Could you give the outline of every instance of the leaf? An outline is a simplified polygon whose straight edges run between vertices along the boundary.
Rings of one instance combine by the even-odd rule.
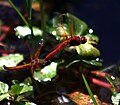
[[[73,36],[76,35],[81,35],[85,34],[88,29],[88,27],[86,23],[78,18],[72,15],[73,14],[65,13],[67,14],[62,14],[58,15],[51,20],[48,25],[47,30],[48,32],[56,36],[57,39],[62,36],[65,35],[65,34],[70,36],[70,31],[72,31]]]
[[[16,84],[11,86],[11,90],[14,95],[18,95],[26,92],[33,91],[33,87],[29,85],[23,84],[25,83],[19,83],[21,84]]]
[[[1,101],[6,98],[10,97],[9,93],[3,93],[5,94],[1,94],[0,97],[0,101]]]
[[[18,26],[15,28],[16,34],[18,37],[19,38],[23,38],[29,35],[31,35],[31,31],[29,27],[25,26]],[[42,36],[42,31],[38,28],[33,26],[32,28],[33,30],[33,35],[36,36]]]
[[[22,83],[20,83],[20,86],[23,86],[22,91],[21,89],[20,94],[31,91],[33,91],[33,86],[24,84]]]
[[[85,34],[88,29],[88,27],[86,23],[78,18],[71,14],[68,13],[65,15],[68,20],[68,24],[71,25],[72,24],[72,27],[73,33],[71,34],[75,35],[79,35],[77,34],[81,35]],[[71,23],[71,22],[72,22],[73,23]]]
[[[32,102],[25,102],[25,105],[38,105]]]
[[[33,91],[28,91],[30,92],[27,92],[23,94],[19,94],[15,99],[15,101],[20,102],[24,101],[25,99],[29,97],[29,98],[33,98]],[[20,105],[22,104],[23,105],[25,104],[23,103],[24,104],[21,103]]]
[[[85,63],[84,66],[90,68],[96,68],[97,67],[98,68],[102,67],[101,59],[100,61],[96,60],[82,60],[83,63]],[[99,59],[99,58],[98,57],[98,59]]]
[[[7,84],[0,81],[0,94],[8,92],[9,86]]]
[[[94,47],[90,44],[88,43],[84,43],[86,44],[82,44],[78,46],[76,46],[76,48],[77,52],[81,58],[86,59],[92,59],[96,58],[100,56],[100,51],[98,49]]]
[[[99,40],[98,36],[91,34],[86,34],[85,36],[87,39],[87,43],[97,45],[99,41]]]
[[[10,96],[8,92],[9,87],[6,83],[0,82],[0,101],[1,101],[6,98],[10,97]]]
[[[22,54],[9,54],[8,56],[0,57],[0,70],[3,70],[3,67],[4,65],[8,67],[11,66],[15,66],[19,63],[24,59]]]
[[[15,95],[19,95],[23,87],[24,86],[19,86],[19,84],[15,84],[17,85],[12,85],[11,88],[12,93]]]
[[[100,59],[98,58],[95,60],[83,60],[85,59],[79,60],[81,59],[77,60],[79,59],[73,60],[71,62],[67,63],[68,62],[64,63],[65,65],[66,63],[65,68],[72,68],[73,65],[73,68],[75,64],[77,68],[78,65],[80,68],[81,63],[83,67],[84,65],[84,68],[91,69],[100,69],[98,68],[102,67],[102,65],[101,60],[97,60]],[[61,65],[63,66],[63,64]]]
[[[119,105],[120,101],[120,93],[119,93],[112,95],[111,98],[113,104],[115,105]]]
[[[53,62],[51,64],[45,67],[40,71],[39,72],[37,71],[34,72],[34,78],[39,81],[43,80],[44,81],[51,80],[51,78],[52,78],[56,75],[57,63]]]

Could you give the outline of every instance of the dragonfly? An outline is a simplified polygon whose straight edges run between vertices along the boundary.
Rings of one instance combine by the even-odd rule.
[[[45,57],[45,59],[40,59],[38,58],[40,55],[42,49],[44,45],[43,43],[40,43],[37,51],[34,56],[34,59],[30,61],[32,62],[26,64],[10,67],[8,67],[4,66],[4,69],[9,70],[19,70],[28,68],[32,68],[32,75],[33,73],[33,69],[42,68],[45,66],[50,64],[51,62],[50,58],[53,56],[54,56],[54,54],[61,50],[66,46],[68,45],[72,46],[76,46],[80,44],[84,44],[86,42],[86,38],[84,37],[75,36],[71,37],[67,39],[60,44],[59,44],[57,48],[56,48]]]

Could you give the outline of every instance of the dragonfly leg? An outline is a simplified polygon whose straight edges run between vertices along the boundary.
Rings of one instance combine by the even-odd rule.
[[[35,60],[38,59],[39,56],[41,52],[41,50],[44,44],[42,43],[44,42],[40,43],[39,42],[39,46],[36,53],[35,52],[34,58]]]

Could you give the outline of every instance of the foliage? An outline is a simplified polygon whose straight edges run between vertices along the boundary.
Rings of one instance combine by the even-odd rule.
[[[8,85],[4,83],[0,82],[3,84],[0,84],[2,92],[1,90],[0,98],[0,102],[1,101],[6,98],[9,99],[16,101],[14,100],[19,101],[20,101],[24,99],[25,98],[24,95],[25,94],[27,93],[29,95],[28,93],[34,91],[33,90],[33,87],[29,85],[22,83],[16,83],[12,85],[10,90],[8,90]]]
[[[22,54],[16,54],[18,53],[14,54],[11,54],[7,56],[1,57],[0,58],[0,70],[4,70],[3,67],[4,66],[15,66],[19,63],[24,59]]]
[[[43,43],[44,43],[42,50],[39,56],[39,58],[31,60],[25,60],[25,55],[24,53],[20,54],[14,53],[15,54],[10,54],[4,57],[0,56],[0,72],[3,73],[8,73],[7,77],[9,73],[13,73],[15,77],[16,76],[18,80],[11,80],[11,83],[0,82],[0,101],[4,101],[6,99],[9,101],[17,102],[22,104],[25,105],[31,105],[35,104],[34,101],[36,102],[41,98],[46,96],[45,100],[48,100],[50,96],[48,96],[55,93],[59,96],[57,92],[61,92],[61,87],[63,92],[64,89],[66,93],[72,90],[72,86],[67,86],[67,90],[64,85],[74,82],[76,80],[80,82],[82,76],[85,84],[89,93],[92,98],[95,105],[97,105],[93,95],[85,78],[89,75],[88,72],[89,71],[96,69],[100,69],[102,66],[102,62],[99,49],[95,46],[97,46],[99,41],[99,37],[92,32],[89,31],[91,30],[89,27],[84,21],[80,19],[69,13],[59,14],[58,14],[54,17],[46,22],[45,16],[42,6],[41,21],[41,27],[36,26],[32,25],[32,0],[25,0],[25,1],[27,8],[28,17],[26,19],[13,3],[9,0],[8,0],[12,6],[16,11],[24,22],[26,24],[20,26],[19,24],[13,29],[15,30],[15,34],[19,40],[21,40],[28,45],[30,51],[26,53],[33,53],[37,51],[37,48],[38,42]],[[56,46],[58,46],[65,42],[66,38],[70,38],[71,36],[74,37],[74,36],[78,36],[81,38],[83,35],[87,40],[86,44],[81,44],[77,46],[70,46],[68,41],[68,43],[67,44],[63,44],[63,48],[59,49],[52,57],[46,60],[45,57],[49,54],[56,49],[57,49]],[[22,64],[28,64],[32,65],[30,67],[18,70],[16,69],[12,71],[7,70],[3,70],[4,66],[13,66],[20,65]],[[46,65],[45,66],[43,61],[38,68],[34,68],[37,66],[33,63],[38,64],[38,60],[42,60],[46,62],[50,60],[50,64]],[[25,71],[23,74],[17,77],[18,72],[21,71]],[[40,0],[40,5],[43,6],[43,2],[44,1]],[[31,101],[32,102],[27,102],[27,100]],[[26,76],[23,79],[22,76]],[[29,54],[26,56],[30,56]],[[33,74],[31,73],[34,72]]]
[[[119,93],[112,95],[111,99],[113,104],[115,105],[119,105],[120,99],[120,93]]]
[[[58,15],[55,17],[49,22],[48,23],[48,28],[47,26],[48,32],[50,32],[52,34],[56,35],[56,37],[60,37],[64,34],[66,33],[66,35],[70,35],[71,34],[70,31],[75,30],[71,33],[74,35],[82,35],[86,33],[87,30],[88,32],[88,27],[86,23],[83,21],[72,15],[73,14],[65,13],[67,14]],[[67,32],[62,32],[65,31]]]

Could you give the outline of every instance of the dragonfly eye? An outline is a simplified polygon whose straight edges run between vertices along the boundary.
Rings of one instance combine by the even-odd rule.
[[[81,44],[85,44],[87,41],[86,37],[82,36],[81,39]]]
[[[80,40],[81,42],[80,37],[76,36],[75,36],[71,38],[70,42],[70,46],[75,46],[80,45]]]

